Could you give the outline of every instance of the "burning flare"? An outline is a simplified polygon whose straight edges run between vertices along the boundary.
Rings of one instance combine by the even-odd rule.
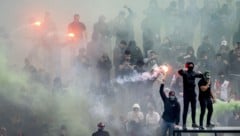
[[[166,75],[169,70],[169,65],[166,65],[166,64],[158,66],[156,63],[152,68],[152,69],[153,70],[142,73],[139,73],[141,74],[135,72],[132,74],[128,76],[120,77],[117,78],[115,82],[120,83],[118,84],[123,84],[127,82],[136,82],[141,81],[154,80],[159,77],[163,77],[162,76]]]
[[[163,72],[167,73],[169,70],[168,66],[166,65],[161,65],[160,67],[163,71]]]
[[[41,26],[42,23],[39,21],[37,21],[32,24],[35,26]]]
[[[72,38],[76,36],[75,35],[74,33],[68,33],[68,37]]]

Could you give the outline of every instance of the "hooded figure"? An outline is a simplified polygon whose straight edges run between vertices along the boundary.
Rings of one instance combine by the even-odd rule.
[[[196,100],[195,83],[195,79],[198,78],[202,78],[202,74],[198,73],[197,73],[193,70],[194,68],[194,63],[192,62],[187,62],[185,65],[185,66],[187,70],[180,69],[178,72],[183,78],[183,102],[184,106],[183,113],[183,129],[186,129],[186,122],[188,110],[189,103],[191,103],[192,117],[192,127],[198,127],[195,120],[196,110]]]
[[[143,132],[142,133],[144,118],[143,112],[142,114],[140,106],[138,103],[135,103],[132,107],[132,111],[128,112],[127,118],[128,120],[128,131],[129,135],[136,136],[140,136]]]
[[[164,104],[164,110],[162,115],[162,119],[160,127],[161,129],[161,134],[158,135],[165,136],[166,136],[168,129],[169,131],[169,135],[172,136],[173,134],[174,127],[179,124],[180,116],[180,105],[178,101],[174,91],[169,91],[168,98],[166,95],[164,91],[164,85],[162,81],[159,92]]]
[[[131,122],[132,121],[136,123],[142,123],[142,122],[144,119],[143,113],[141,112],[140,105],[137,103],[135,103],[132,107],[132,111],[129,112],[127,118],[128,116],[128,120]]]

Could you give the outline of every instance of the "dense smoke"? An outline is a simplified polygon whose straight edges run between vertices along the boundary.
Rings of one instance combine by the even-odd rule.
[[[9,134],[17,134],[15,126],[10,126],[11,122],[19,127],[17,129],[28,130],[30,131],[23,132],[27,135],[31,135],[37,132],[41,135],[46,135],[48,129],[48,135],[56,135],[61,125],[65,125],[71,128],[69,134],[76,135],[80,131],[82,135],[86,135],[90,133],[89,127],[91,120],[90,121],[91,116],[88,114],[89,108],[89,103],[86,99],[84,91],[78,94],[76,88],[70,88],[66,89],[66,93],[62,94],[54,95],[45,88],[40,84],[34,82],[25,74],[20,71],[16,71],[7,67],[7,60],[4,52],[6,51],[1,46],[1,62],[0,69],[1,99],[1,109],[4,109],[2,116],[1,121],[1,125],[8,127]],[[92,113],[96,113],[95,109]],[[13,120],[10,122],[7,120]],[[45,125],[46,128],[42,127]],[[84,120],[88,120],[87,122]]]
[[[186,60],[195,60],[189,54],[199,56],[204,55],[196,66],[197,71],[204,71],[209,70],[208,66],[202,68],[204,58],[206,54],[210,56],[211,66],[215,65],[215,53],[221,49],[220,45],[226,45],[229,50],[234,48],[235,43],[240,41],[238,37],[234,39],[234,33],[240,32],[239,17],[237,13],[240,8],[236,6],[237,0],[175,0],[171,1],[166,0],[42,0],[1,0],[0,9],[0,87],[0,117],[0,126],[7,128],[9,135],[15,135],[21,130],[27,135],[34,135],[37,131],[39,136],[52,136],[59,135],[61,127],[65,129],[70,136],[78,135],[83,136],[89,135],[97,128],[96,124],[101,121],[106,122],[106,127],[117,133],[122,124],[127,121],[126,116],[134,103],[140,103],[142,111],[147,112],[149,106],[148,101],[155,101],[155,111],[162,112],[160,98],[158,93],[159,83],[155,79],[167,73],[167,87],[181,94],[181,85],[174,88],[172,77],[177,81],[176,70],[183,67]],[[86,26],[87,39],[81,45],[80,50],[68,41],[75,35],[69,35],[68,26],[73,20],[74,14],[79,14],[81,20]],[[116,70],[122,61],[115,59],[115,51],[123,39],[126,43],[127,51],[123,52],[122,56],[131,54],[131,61],[134,72],[130,74],[125,71],[125,76],[121,76]],[[230,103],[218,101],[215,105],[215,120],[230,111],[234,111],[240,108],[239,103],[229,99]],[[194,52],[203,43],[207,41],[211,39],[213,47],[207,48],[207,52]],[[214,75],[213,79],[217,80],[218,72],[224,72],[220,66],[210,70]],[[41,28],[48,19],[50,32],[45,33]],[[102,58],[113,62],[102,66],[99,62]],[[122,17],[128,24],[123,28],[119,28]],[[239,80],[239,73],[226,73],[237,79],[236,84]],[[171,70],[158,69],[166,64],[170,66]],[[104,77],[104,68],[108,69],[110,77]],[[118,31],[126,30],[128,35],[118,35]],[[75,63],[78,59],[85,64]],[[239,90],[235,85],[232,89]],[[152,64],[158,64],[154,69]]]

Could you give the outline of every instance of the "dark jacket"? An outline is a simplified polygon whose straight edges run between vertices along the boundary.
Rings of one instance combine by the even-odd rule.
[[[206,100],[213,98],[211,90],[211,84],[210,87],[207,87],[209,88],[205,91],[202,91],[201,88],[201,86],[206,86],[207,85],[207,81],[206,80],[205,81],[203,77],[200,81],[199,79],[198,85],[199,91],[199,97],[198,98],[201,102],[201,100],[205,100],[208,99]]]
[[[209,59],[210,59],[214,58],[215,52],[214,47],[208,42],[202,42],[202,44],[198,47],[197,52],[197,58],[199,59],[203,59],[204,55],[207,55]]]
[[[178,125],[179,124],[180,116],[180,105],[178,101],[176,100],[178,99],[172,100],[171,100],[166,96],[164,90],[163,92],[164,88],[164,84],[161,84],[159,92],[164,104],[164,111],[162,115],[162,117],[166,122],[170,122],[174,123]]]
[[[100,129],[98,131],[92,134],[92,136],[110,136],[108,132]]]
[[[181,69],[181,70],[178,71],[178,72],[183,78],[183,88],[184,96],[196,96],[195,87],[196,86],[195,81],[196,78],[202,78],[202,74],[198,73],[197,73],[194,71],[185,71]]]
[[[112,64],[109,58],[108,57],[104,59],[106,60],[99,60],[97,63],[97,68],[99,73],[100,79],[101,80],[104,82],[106,82],[110,81],[110,74],[112,66]]]
[[[135,41],[130,41],[129,44],[127,51],[128,49],[131,53],[131,63],[135,65],[136,65],[137,61],[139,60],[143,60],[143,56],[140,48],[137,46]]]

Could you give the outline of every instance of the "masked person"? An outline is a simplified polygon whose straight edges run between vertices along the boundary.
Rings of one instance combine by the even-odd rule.
[[[201,78],[202,76],[202,74],[198,73],[193,70],[194,68],[194,63],[192,62],[187,62],[185,65],[186,69],[181,69],[177,72],[183,77],[183,105],[184,103],[183,112],[183,129],[187,129],[186,126],[187,115],[188,111],[189,103],[191,103],[192,117],[192,127],[199,127],[196,123],[195,119],[196,111],[196,102],[195,81],[196,78]]]
[[[209,72],[204,72],[203,76],[199,82],[198,81],[199,93],[199,99],[201,110],[199,123],[200,123],[199,129],[204,129],[203,125],[203,121],[205,113],[206,108],[208,109],[207,120],[206,128],[207,127],[214,127],[214,124],[211,124],[211,118],[213,111],[213,102],[215,99],[211,91],[211,87],[210,74]]]
[[[108,131],[106,131],[104,130],[105,126],[105,123],[104,125],[101,121],[100,123],[98,123],[97,127],[98,125],[98,131],[95,132],[91,135],[94,136],[110,136]]]
[[[176,98],[174,90],[169,92],[169,97],[167,97],[164,91],[164,79],[163,79],[160,81],[161,83],[159,92],[164,104],[164,110],[162,116],[162,120],[160,126],[161,129],[160,136],[166,136],[168,131],[169,136],[173,136],[173,131],[175,127],[179,124],[180,116],[180,105],[178,101],[177,100],[177,96]]]

